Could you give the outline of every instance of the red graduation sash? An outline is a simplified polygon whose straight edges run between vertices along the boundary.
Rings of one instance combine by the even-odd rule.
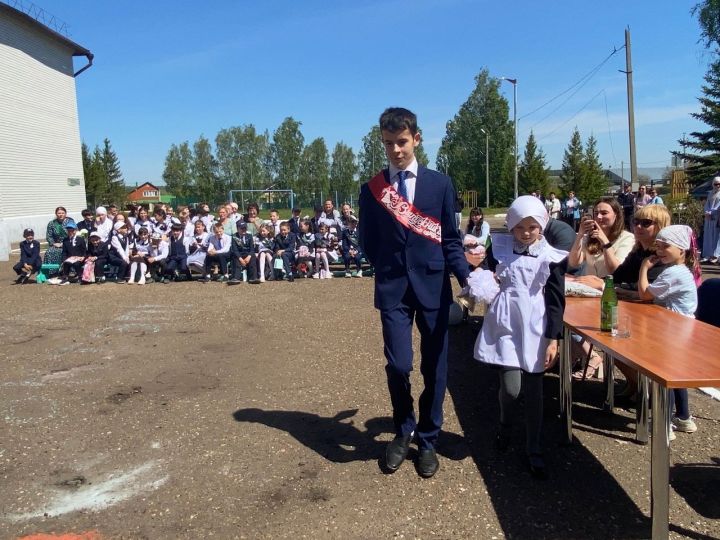
[[[384,173],[382,171],[370,180],[368,186],[375,200],[395,218],[403,227],[441,245],[441,223],[433,217],[424,214],[397,193],[394,187],[385,180]]]

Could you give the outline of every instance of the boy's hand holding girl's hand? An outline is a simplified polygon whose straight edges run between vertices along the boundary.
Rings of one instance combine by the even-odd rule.
[[[555,339],[550,341],[545,352],[544,366],[545,370],[552,368],[555,364],[557,360],[558,356],[558,341]]]

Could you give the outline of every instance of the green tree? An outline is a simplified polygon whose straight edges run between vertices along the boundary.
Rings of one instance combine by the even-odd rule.
[[[300,130],[301,123],[295,120],[291,117],[287,117],[281,124],[273,134],[272,153],[273,168],[275,173],[275,188],[280,189],[293,189],[297,186],[301,159],[304,146],[304,138]]]
[[[192,172],[194,179],[195,194],[201,199],[209,204],[213,204],[224,199],[225,194],[222,190],[222,183],[219,178],[218,165],[216,158],[213,154],[211,145],[209,140],[201,135],[199,139],[193,144],[193,151]]]
[[[255,185],[264,186],[270,184],[270,174],[266,164],[266,157],[269,151],[269,133],[257,133],[256,128],[251,124],[221,130],[216,137],[216,154],[219,168],[219,172],[226,190],[231,189],[255,189]]]
[[[574,191],[577,195],[581,186],[581,179],[583,174],[584,162],[584,150],[580,134],[576,126],[573,132],[570,143],[565,151],[562,166],[562,171],[560,177],[561,186],[566,194],[570,191]]]
[[[333,151],[330,172],[330,191],[336,191],[346,199],[351,195],[356,197],[358,190],[358,186],[355,180],[355,176],[357,172],[357,167],[353,150],[342,142],[337,142]]]
[[[527,194],[537,190],[547,196],[550,190],[549,174],[544,153],[538,147],[532,130],[527,141],[523,159],[519,167],[518,174],[518,186],[519,194]]]
[[[118,157],[112,148],[109,139],[105,138],[103,142],[103,146],[100,159],[104,173],[104,181],[105,183],[102,202],[109,204],[111,203],[121,205],[125,202],[126,196],[126,191]]]
[[[704,0],[694,6],[690,13],[697,15],[699,23],[701,27],[701,40],[706,48],[711,50],[716,53],[720,52],[720,0]]]
[[[178,145],[172,144],[165,161],[165,165],[162,177],[168,191],[176,197],[187,198],[192,196],[194,191],[193,180],[193,155],[188,142],[186,141]]]
[[[425,166],[429,165],[429,159],[423,145],[422,130],[418,129],[419,133],[420,133],[421,137],[419,145],[415,149],[414,154],[417,161],[420,165]]]
[[[507,100],[499,92],[500,80],[490,77],[488,70],[484,68],[475,78],[475,87],[452,120],[446,124],[446,133],[438,152],[437,167],[451,176],[454,180],[458,189],[475,189],[480,193],[480,200],[485,200],[485,159],[486,133],[488,134],[489,154],[490,199],[493,204],[508,204],[513,198],[514,167],[513,160],[514,136],[513,125],[509,118],[509,106]]]
[[[672,153],[686,161],[686,172],[688,176],[688,182],[693,185],[700,183],[720,171],[720,58],[711,64],[705,77],[706,84],[702,86],[703,96],[699,98],[700,106],[700,111],[690,115],[708,126],[708,130],[691,132],[688,138],[679,141],[682,151]]]
[[[87,205],[92,208],[97,207],[102,200],[104,196],[103,192],[105,183],[104,176],[101,169],[98,168],[94,159],[94,155],[90,153],[89,147],[83,142],[81,147],[82,155],[83,171]],[[98,157],[98,165],[99,163],[99,148],[95,147]]]
[[[582,173],[577,191],[580,200],[590,204],[607,193],[608,185],[608,180],[600,162],[597,147],[597,142],[592,134],[588,139],[585,147],[585,151],[583,156]]]
[[[313,193],[322,193],[327,196],[329,189],[329,160],[328,151],[324,139],[321,137],[315,139],[307,146],[303,150],[300,161],[299,174],[298,181],[296,185],[297,190],[300,194],[307,195]]]
[[[376,175],[386,164],[386,157],[384,147],[382,143],[382,136],[379,126],[375,125],[371,129],[362,139],[361,149],[358,155],[358,167],[359,181],[363,183],[368,181]]]

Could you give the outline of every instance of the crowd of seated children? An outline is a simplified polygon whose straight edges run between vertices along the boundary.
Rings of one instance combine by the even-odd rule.
[[[330,264],[343,259],[346,277],[362,277],[363,254],[358,242],[357,219],[349,204],[342,205],[342,212],[333,209],[332,201],[326,201],[324,207],[317,207],[315,218],[301,217],[299,208],[292,208],[292,218],[282,222],[277,211],[271,211],[268,222],[258,217],[256,204],[248,204],[249,216],[237,213],[237,205],[227,204],[217,209],[218,219],[213,218],[208,205],[199,205],[196,209],[180,208],[176,218],[170,206],[156,205],[151,216],[146,207],[131,207],[127,217],[113,206],[96,208],[95,215],[89,209],[82,212],[83,219],[77,223],[63,215],[56,220],[62,229],[54,240],[60,239],[58,278],[49,281],[62,285],[73,282],[88,283],[109,281],[142,285],[150,281],[165,283],[192,279],[191,269],[200,272],[202,282],[217,281],[233,284],[242,282],[261,283],[271,279],[293,281],[297,277],[324,279],[331,278]],[[43,262],[40,256],[41,243],[35,240],[33,230],[27,229],[21,244],[21,261],[14,266],[18,283],[26,283],[34,273],[40,272]],[[257,234],[250,233],[251,223]]]

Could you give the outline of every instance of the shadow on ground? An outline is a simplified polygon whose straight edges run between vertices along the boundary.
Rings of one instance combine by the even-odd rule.
[[[451,328],[448,385],[458,419],[477,467],[484,480],[496,514],[507,538],[647,538],[650,532],[650,522],[624,490],[590,451],[577,441],[573,445],[560,446],[561,428],[558,416],[558,381],[556,376],[546,376],[544,391],[545,415],[544,431],[545,453],[550,478],[546,481],[534,481],[526,469],[524,446],[524,421],[520,410],[513,435],[513,445],[504,455],[496,452],[493,445],[499,414],[497,399],[499,385],[497,371],[473,360],[471,352],[479,327],[478,320],[471,318],[469,323]],[[590,430],[619,429],[631,439],[633,426],[627,426],[627,420],[614,418],[597,410],[584,412],[574,419],[588,426]],[[599,395],[587,397],[589,402],[595,400],[596,406],[602,403],[602,391],[594,390]]]
[[[356,461],[378,460],[381,467],[386,443],[377,439],[379,436],[393,432],[392,418],[387,417],[374,418],[365,422],[362,428],[357,427],[352,419],[358,409],[351,409],[340,412],[332,417],[325,417],[312,413],[297,411],[273,410],[264,410],[256,408],[248,408],[236,411],[233,416],[236,421],[262,424],[288,433],[299,442],[330,461],[337,463],[345,463]],[[468,457],[468,448],[463,438],[456,434],[443,432],[441,436],[442,441],[438,448],[438,452],[447,459],[458,460]]]

